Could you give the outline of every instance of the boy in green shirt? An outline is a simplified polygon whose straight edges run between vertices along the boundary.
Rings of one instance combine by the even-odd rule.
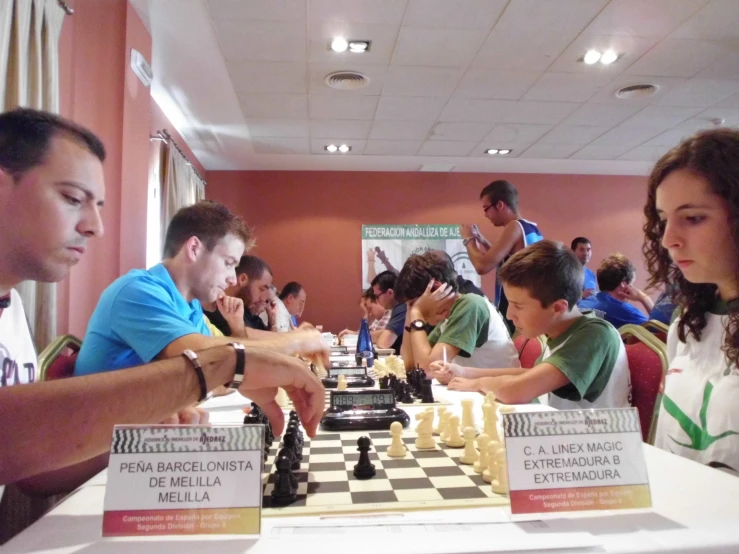
[[[624,345],[616,329],[604,320],[581,314],[576,305],[581,295],[583,280],[582,265],[572,252],[560,243],[543,239],[514,255],[501,269],[499,275],[509,302],[507,317],[512,320],[523,336],[533,338],[543,334],[547,336],[547,343],[534,368],[479,369],[443,364],[437,370],[455,375],[449,383],[449,390],[492,392],[501,402],[512,404],[526,403],[548,393],[549,405],[558,409],[609,408],[628,407],[630,403],[630,378]]]

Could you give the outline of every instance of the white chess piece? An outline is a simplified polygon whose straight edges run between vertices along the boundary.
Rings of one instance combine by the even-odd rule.
[[[488,444],[487,459],[487,466],[482,475],[483,481],[490,484],[496,478],[497,474],[495,463],[495,455],[501,447],[499,442],[491,440]]]
[[[489,405],[493,407],[494,409],[496,406],[496,399],[494,393],[490,392],[489,391],[486,395],[484,403]]]
[[[474,401],[471,399],[465,399],[461,401],[462,409],[462,419],[461,423],[463,429],[470,427],[474,429],[475,427],[473,408],[474,408]]]
[[[424,411],[416,414],[415,419],[420,422],[416,429],[417,437],[415,443],[416,448],[420,450],[432,449],[436,449],[436,442],[432,435],[432,423],[431,419],[433,412]]]
[[[337,383],[337,390],[338,390],[342,391],[347,389],[347,381],[345,375],[341,374],[338,376]]]
[[[440,435],[443,430],[443,425],[444,421],[443,414],[447,411],[447,407],[438,407],[437,409],[438,423],[433,432],[435,435]]]
[[[275,399],[276,403],[282,408],[287,408],[290,404],[290,400],[288,395],[286,391],[282,388],[278,388],[278,390]]]
[[[395,420],[390,427],[390,432],[392,439],[391,445],[387,448],[387,455],[390,457],[405,457],[407,454],[407,449],[402,440],[403,427],[401,423]]]
[[[453,414],[448,411],[442,414],[443,419],[439,426],[440,432],[440,438],[444,443],[448,437],[449,427],[449,420]]]
[[[499,441],[499,437],[497,429],[497,413],[494,406],[487,405],[483,405],[484,423],[484,428],[483,432],[489,436],[491,440]]]
[[[496,460],[497,477],[491,483],[493,492],[497,494],[507,495],[509,491],[508,473],[507,469],[506,448],[502,448],[497,451],[495,460]]]
[[[448,425],[448,434],[444,444],[451,448],[460,448],[464,446],[465,442],[460,433],[460,421],[458,416],[453,415],[449,418]]]
[[[327,377],[328,373],[322,361],[321,361],[317,359],[314,361],[314,365],[316,369],[316,374],[319,378],[323,378]]]
[[[479,455],[475,447],[475,438],[477,434],[475,429],[472,427],[466,427],[464,430],[463,435],[465,443],[464,448],[464,452],[460,458],[460,463],[467,465],[472,465],[479,459]]]
[[[491,439],[487,434],[483,433],[477,437],[477,442],[479,450],[479,459],[473,464],[473,468],[476,473],[481,474],[487,467],[488,462],[487,457],[488,452],[487,449],[489,443]]]

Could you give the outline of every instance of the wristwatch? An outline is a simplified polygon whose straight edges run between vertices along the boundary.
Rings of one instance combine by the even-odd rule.
[[[422,319],[418,319],[413,321],[409,324],[410,325],[405,327],[405,330],[409,332],[410,333],[417,330],[424,331],[426,323]]]
[[[245,367],[245,349],[242,343],[234,342],[230,342],[230,346],[234,347],[237,357],[234,376],[232,381],[227,386],[232,389],[238,389],[244,379]]]
[[[463,246],[465,246],[465,248],[470,241],[474,240],[475,237],[469,237],[464,239],[463,238],[462,244],[463,242]]]

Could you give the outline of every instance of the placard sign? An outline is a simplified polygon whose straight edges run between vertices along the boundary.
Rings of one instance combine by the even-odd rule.
[[[651,507],[651,497],[642,447],[642,438],[637,410],[633,408],[619,409],[587,410],[517,413],[504,414],[503,418],[512,514],[520,514],[571,511],[632,509]]]
[[[114,428],[104,506],[103,536],[209,534],[258,534],[260,530],[262,491],[261,474],[263,451],[264,425],[238,426],[118,426]]]

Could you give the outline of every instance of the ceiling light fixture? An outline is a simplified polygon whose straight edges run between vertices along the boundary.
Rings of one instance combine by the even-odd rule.
[[[332,41],[330,45],[331,50],[338,53],[346,51],[349,45],[346,39],[342,37],[335,37]]]
[[[512,151],[509,149],[502,149],[497,152],[501,155],[505,155],[510,153]]]
[[[600,62],[605,65],[609,65],[614,62],[618,59],[617,53],[613,50],[609,49],[604,52],[600,58]]]
[[[329,144],[323,148],[330,153],[334,153],[339,152],[343,154],[348,153],[352,147],[346,144],[342,144],[338,146],[334,144]]]
[[[597,63],[601,58],[601,53],[596,50],[590,50],[584,55],[583,59],[584,63],[590,65]]]
[[[485,151],[485,153],[491,155],[498,154],[498,149],[489,149]]]
[[[488,149],[484,152],[489,155],[505,155],[511,153],[512,149]]]
[[[351,53],[363,53],[369,50],[370,41],[350,41],[348,46]]]

